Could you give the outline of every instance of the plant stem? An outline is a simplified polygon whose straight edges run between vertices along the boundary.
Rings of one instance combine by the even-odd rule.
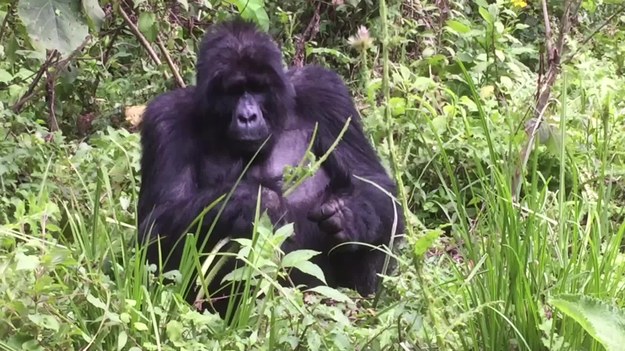
[[[388,145],[391,168],[397,184],[398,192],[398,196],[402,204],[405,221],[408,222],[409,216],[407,200],[407,195],[403,183],[396,155],[392,129],[393,123],[389,104],[390,98],[389,70],[388,19],[386,0],[380,0],[379,5],[382,28],[382,49],[383,71],[382,87],[384,107],[384,117],[386,125],[387,143]],[[418,274],[424,296],[424,300],[427,304],[426,308],[428,316],[433,321],[436,339],[439,349],[444,349],[444,343],[438,331],[438,324],[436,315],[429,305],[429,301],[431,301],[431,295],[425,281],[421,275],[421,264],[417,264]],[[406,235],[413,238],[415,237],[412,228],[407,222],[405,226]]]
[[[383,74],[382,85],[384,108],[384,116],[387,139],[391,168],[397,184],[397,191],[398,197],[401,202],[404,217],[407,222],[409,215],[407,197],[400,171],[398,166],[398,162],[396,154],[392,128],[393,124],[389,103],[390,99],[389,58],[388,37],[389,39],[388,29],[387,8],[385,0],[381,0],[379,4],[380,12],[380,16],[382,24],[382,46]],[[411,226],[406,223],[405,227],[406,234],[410,236],[414,234]]]

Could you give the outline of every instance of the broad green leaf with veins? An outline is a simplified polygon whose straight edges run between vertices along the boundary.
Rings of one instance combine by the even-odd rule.
[[[64,57],[80,46],[88,34],[88,26],[81,12],[81,2],[77,0],[21,0],[18,5],[18,14],[25,26],[31,41],[38,43],[49,50],[57,49]]]

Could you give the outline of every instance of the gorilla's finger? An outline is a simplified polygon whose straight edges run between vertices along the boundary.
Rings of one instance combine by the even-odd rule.
[[[342,229],[342,218],[339,216],[332,216],[324,220],[319,223],[319,227],[325,232],[329,234],[335,234],[341,231]]]
[[[333,215],[338,211],[339,207],[336,201],[331,200],[331,201],[325,203],[316,209],[309,212],[308,217],[311,220],[318,222],[328,218]]]
[[[351,240],[349,236],[346,231],[342,230],[334,234],[334,237],[337,241],[342,242],[347,242]]]

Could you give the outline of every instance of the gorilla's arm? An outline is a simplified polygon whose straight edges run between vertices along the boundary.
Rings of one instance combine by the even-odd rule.
[[[152,101],[146,109],[141,126],[143,154],[141,163],[142,171],[142,183],[138,206],[139,230],[143,240],[150,235],[167,236],[166,240],[173,244],[173,240],[177,240],[204,209],[221,196],[226,194],[233,188],[242,166],[226,161],[218,162],[203,145],[194,127],[192,107],[193,88],[186,88],[163,94]],[[213,232],[236,235],[249,235],[254,217],[259,183],[247,180],[238,185],[219,217]],[[199,235],[206,234],[223,203],[223,199],[204,215]],[[265,189],[261,200],[265,206],[274,206],[270,202],[279,201],[280,197]],[[211,179],[201,179],[206,186],[198,187],[198,174]],[[209,245],[222,238],[211,237]],[[195,233],[197,223],[188,229]],[[201,172],[202,168],[211,172]]]
[[[336,231],[338,241],[359,241],[374,244],[387,243],[392,231],[394,216],[393,201],[383,192],[375,186],[354,177],[356,175],[369,180],[395,196],[396,187],[379,160],[375,151],[367,139],[363,131],[360,118],[349,91],[341,79],[336,73],[318,66],[309,66],[289,72],[295,88],[297,113],[308,120],[318,122],[318,133],[314,151],[319,156],[325,153],[338,136],[348,118],[351,117],[350,125],[341,141],[324,164],[324,168],[329,174],[331,180],[330,187],[334,196],[312,213],[312,218],[320,222],[322,229],[331,232]],[[403,220],[401,208],[397,205],[398,226],[397,233],[403,233]]]

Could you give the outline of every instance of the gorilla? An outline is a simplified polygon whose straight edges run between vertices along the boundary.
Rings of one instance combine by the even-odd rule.
[[[160,244],[150,244],[147,250],[147,260],[154,263],[172,253],[164,269],[178,269],[183,244],[174,245],[189,230],[197,235],[199,244],[209,235],[207,246],[209,250],[226,237],[251,237],[259,193],[261,208],[275,224],[293,223],[295,233],[283,243],[282,250],[287,253],[301,248],[322,252],[311,260],[323,270],[328,286],[350,288],[365,296],[375,292],[386,254],[370,247],[389,244],[397,211],[396,233],[403,233],[404,223],[400,206],[380,188],[395,196],[396,187],[364,134],[357,110],[348,89],[340,77],[333,71],[314,65],[290,69],[283,67],[282,53],[271,37],[249,22],[235,18],[209,28],[201,43],[197,60],[196,85],[167,92],[153,99],[145,109],[141,130],[141,184],[138,206],[139,239],[145,242],[158,236]],[[287,195],[282,194],[284,167],[298,165],[309,147],[318,159],[339,139],[338,144],[315,173]],[[294,271],[289,278],[296,284],[311,287],[321,284],[315,277]],[[209,293],[221,286],[221,279],[234,265],[224,265],[209,287]],[[207,211],[206,207],[235,188],[224,208],[221,203]],[[361,242],[369,245],[349,244],[333,251],[335,245],[347,242]],[[202,223],[190,225],[204,211]],[[339,138],[349,117],[351,121],[340,139]]]

